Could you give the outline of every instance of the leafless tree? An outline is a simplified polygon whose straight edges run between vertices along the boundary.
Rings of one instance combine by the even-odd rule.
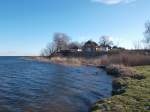
[[[100,36],[99,44],[102,46],[112,46],[113,44],[113,42],[111,41],[109,36],[102,36],[101,38]]]
[[[133,43],[134,49],[142,49],[141,41],[134,41]]]
[[[50,56],[56,52],[61,51],[59,50],[64,50],[68,48],[69,40],[69,36],[65,35],[67,34],[61,33],[55,33],[53,39],[53,41],[51,43],[47,44],[47,45],[41,52],[41,56]]]
[[[145,23],[145,27],[144,38],[144,44],[146,49],[150,49],[150,21],[149,21]]]
[[[76,42],[71,42],[70,44],[69,42],[68,48],[71,49],[75,49],[83,47],[82,46],[80,43]]]
[[[44,48],[41,52],[41,56],[49,56],[55,53],[56,51],[56,47],[54,43],[53,42],[48,44],[47,44],[46,48]]]
[[[64,33],[55,33],[53,39],[54,42],[56,46],[56,50],[58,51],[67,49],[68,47],[69,42],[70,40],[69,36]]]

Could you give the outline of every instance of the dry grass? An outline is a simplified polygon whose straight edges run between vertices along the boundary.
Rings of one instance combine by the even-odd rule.
[[[111,98],[103,100],[98,101],[93,107],[92,110],[92,112],[149,112],[150,110],[150,94],[149,96],[150,91],[149,86],[150,88],[150,70],[150,66],[141,66],[133,68],[138,74],[143,74],[146,78],[142,80],[136,80],[132,78],[122,78],[118,80],[117,86],[118,86],[118,82],[122,87],[125,87],[126,84],[127,86],[126,90],[122,94],[113,96]]]
[[[147,55],[143,53],[144,54],[136,52],[122,51],[123,52],[115,53],[108,53],[108,55],[96,57],[87,58],[83,57],[68,57],[58,56],[52,57],[49,59],[50,58],[36,57],[37,61],[38,60],[46,62],[51,62],[59,64],[71,65],[75,66],[84,65],[94,65],[92,66],[108,65],[115,64],[127,66],[135,66],[150,65],[150,54],[147,54]],[[35,57],[34,58],[35,60]]]
[[[112,55],[109,56],[108,59],[109,64],[122,64],[126,66],[139,66],[146,65],[150,65],[150,55],[147,55],[135,53],[129,53],[125,52],[125,53],[116,54]]]
[[[129,77],[137,79],[143,79],[146,77],[142,76],[144,75],[138,74],[130,67],[126,67],[123,65],[110,65],[106,67],[106,72],[111,75],[117,77]]]
[[[70,65],[75,66],[80,66],[81,64],[81,58],[72,58],[58,57],[53,57],[49,60],[53,63],[61,64],[65,65],[67,65],[72,66]]]
[[[115,64],[127,66],[135,66],[150,65],[150,55],[147,55],[135,53],[122,52],[124,53],[114,54],[107,56],[92,58],[75,57],[52,57],[51,60],[53,63],[63,64],[72,65],[91,65],[95,66],[106,65]]]
[[[77,57],[78,58],[70,57],[53,57],[49,60],[51,60],[51,62],[59,64],[70,65],[74,66],[87,65],[95,66],[104,65],[108,63],[107,60],[108,60],[107,57],[104,57],[100,58],[102,57],[96,58],[88,58],[90,59],[85,58],[81,58]]]

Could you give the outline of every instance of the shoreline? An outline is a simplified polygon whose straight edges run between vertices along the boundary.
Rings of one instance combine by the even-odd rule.
[[[97,65],[85,63],[84,64],[82,63],[78,64],[72,63],[74,61],[70,61],[64,62],[67,60],[59,61],[62,59],[58,59],[60,60],[55,62],[55,60],[51,61],[52,60],[41,57],[32,57],[32,59],[44,62],[50,63],[59,64],[67,66],[82,66],[82,65],[86,66],[90,66],[102,69],[106,71],[108,75],[110,75],[114,77],[114,79],[112,85],[112,96],[109,98],[103,99],[95,102],[91,107],[91,111],[93,112],[97,112],[97,110],[101,112],[103,110],[105,110],[105,112],[111,112],[111,110],[109,106],[110,102],[111,104],[111,99],[113,99],[113,98],[118,96],[119,94],[120,96],[124,94],[128,91],[128,85],[129,87],[128,80],[144,80],[146,78],[142,73],[142,75],[136,72],[135,69],[130,68],[132,67],[126,67],[122,65]],[[117,112],[120,112],[116,110],[114,110]]]
[[[150,109],[150,103],[148,103],[150,100],[150,96],[148,95],[147,95],[150,91],[147,89],[150,87],[149,83],[150,79],[149,73],[150,69],[150,66],[146,65],[148,66],[143,66],[133,67],[132,70],[132,72],[130,68],[125,68],[127,69],[123,71],[126,73],[128,74],[126,74],[122,73],[122,70],[115,71],[115,72],[111,69],[111,71],[109,71],[110,75],[114,76],[115,77],[115,81],[114,79],[112,87],[113,90],[112,93],[112,97],[97,101],[92,107],[91,110],[93,112],[130,112],[135,111],[142,112],[140,111],[148,112]],[[116,70],[117,70],[118,67],[111,67]],[[143,89],[143,91],[139,91],[141,90],[142,87]],[[115,73],[116,71],[116,74],[113,73]],[[124,75],[126,76],[121,76]],[[118,75],[117,73],[118,71]],[[120,75],[119,73],[120,71]],[[144,102],[143,100],[144,98]],[[146,86],[143,86],[144,85]],[[136,106],[137,105],[139,106]],[[140,109],[137,109],[138,108]]]
[[[56,58],[55,60],[50,59],[50,58],[38,56],[33,56],[35,57],[30,57],[31,60],[35,60],[41,62],[48,63],[61,65],[68,66],[82,66],[82,65],[78,63],[79,64],[74,63],[70,62],[72,63],[69,63],[65,60],[60,58]]]
[[[92,61],[92,59],[89,59],[90,60],[83,58],[74,58],[68,57],[70,58],[62,57],[54,57],[50,58],[39,56],[30,56],[32,57],[27,57],[28,59],[35,60],[42,62],[48,63],[57,64],[68,66],[90,66],[98,68],[105,68],[105,65],[101,65],[99,64],[101,60],[102,59],[97,58],[99,59],[93,59],[93,60],[98,61],[96,60],[100,61],[96,64],[95,65]]]

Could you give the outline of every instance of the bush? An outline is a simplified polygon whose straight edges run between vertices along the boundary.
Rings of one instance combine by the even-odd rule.
[[[110,65],[106,67],[106,72],[111,75],[117,77],[129,77],[140,80],[146,78],[141,74],[137,74],[135,71],[128,67],[126,67],[122,65]]]

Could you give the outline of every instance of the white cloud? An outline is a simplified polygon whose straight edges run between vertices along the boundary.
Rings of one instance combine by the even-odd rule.
[[[137,0],[91,0],[94,2],[102,3],[106,4],[111,5],[122,3],[129,3]]]

